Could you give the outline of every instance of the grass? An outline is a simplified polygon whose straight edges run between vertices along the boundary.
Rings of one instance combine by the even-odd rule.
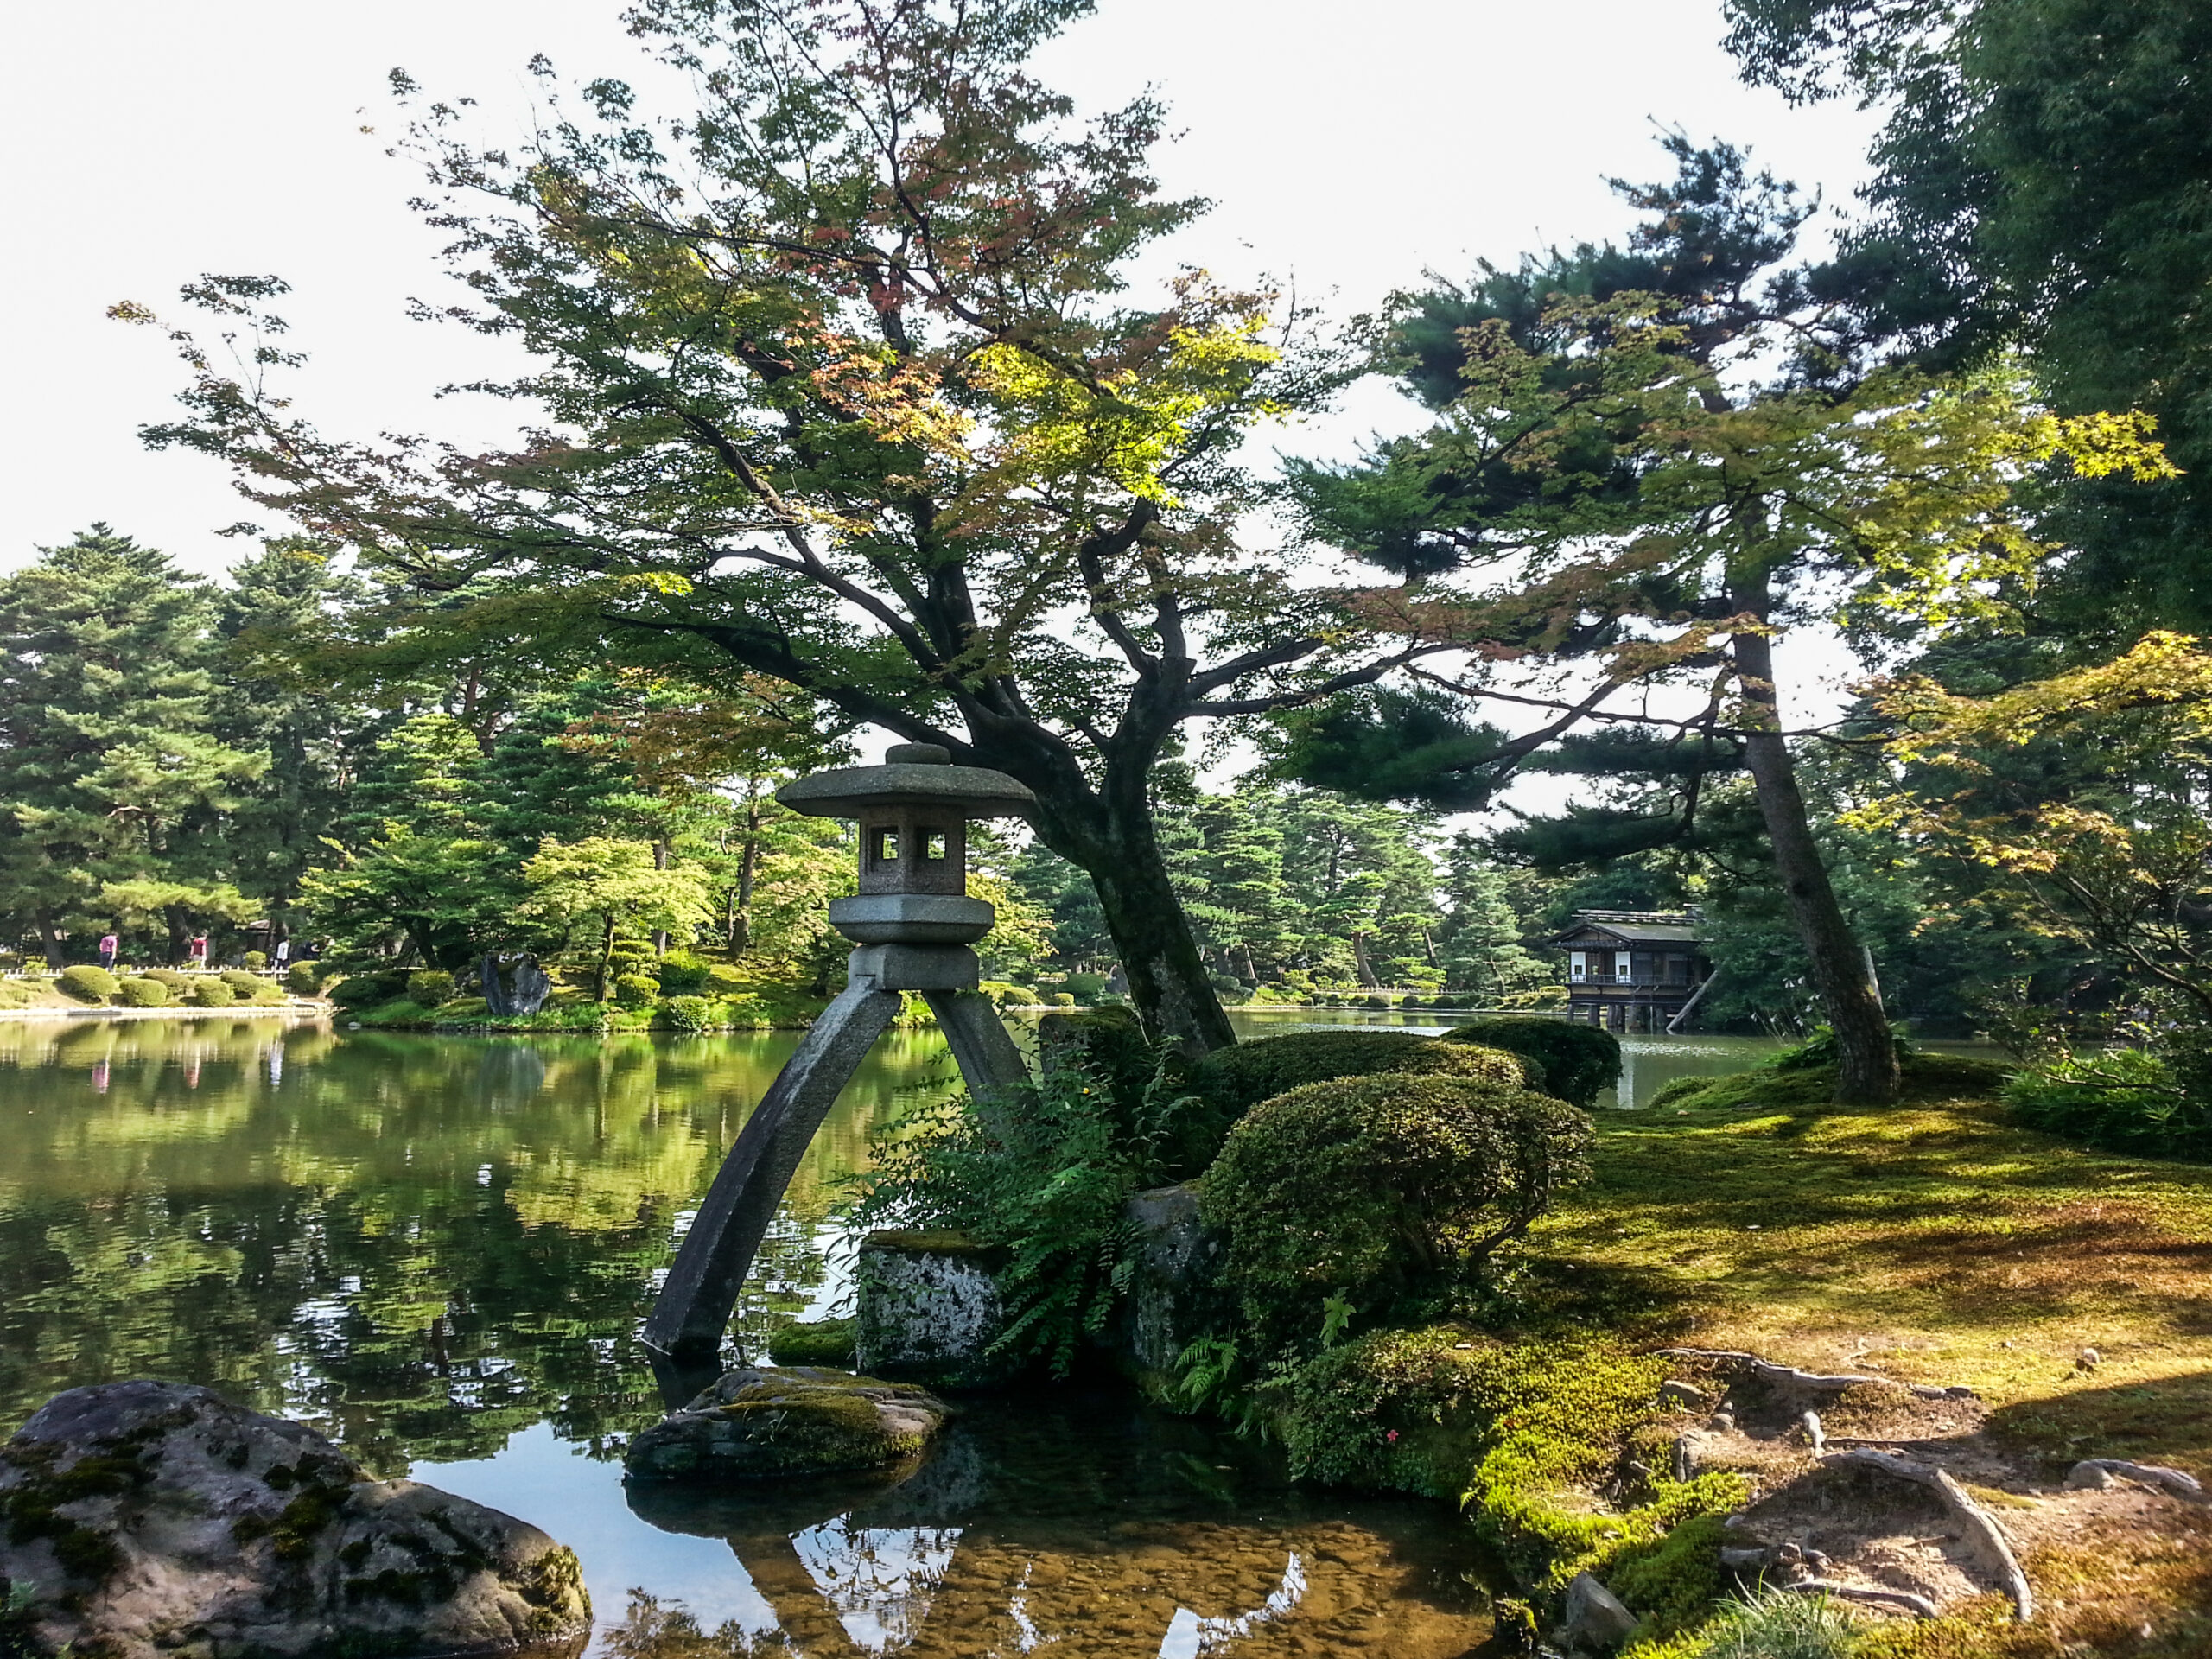
[[[1992,1068],[1925,1055],[1909,1060],[1905,1103],[1874,1110],[1829,1106],[1833,1073],[1756,1071],[1669,1090],[1643,1112],[1600,1115],[1592,1176],[1531,1233],[1529,1262],[1535,1295],[1554,1312],[1643,1343],[1745,1350],[1816,1370],[1869,1371],[1910,1382],[1971,1385],[1990,1403],[1992,1430],[2043,1459],[2050,1485],[2079,1457],[2115,1456],[2171,1465],[2212,1481],[2212,1166],[2097,1152],[2013,1126],[1995,1098]],[[2097,1653],[2187,1656],[2211,1651],[2212,1516],[2190,1515],[2185,1539],[2133,1531],[2088,1538],[2029,1560],[2049,1611],[2031,1630],[1950,1619],[1879,1650],[1934,1659]],[[2076,1363],[2085,1348],[2101,1357],[2092,1370]]]

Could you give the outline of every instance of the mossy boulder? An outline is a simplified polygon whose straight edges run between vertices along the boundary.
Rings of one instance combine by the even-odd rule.
[[[963,1233],[948,1230],[887,1230],[869,1235],[854,1263],[856,1363],[864,1370],[938,1389],[982,1388],[1005,1381],[1017,1363],[991,1351],[1005,1326],[1005,1312],[995,1275],[1004,1265],[1003,1253],[980,1245]]]
[[[788,1325],[774,1333],[769,1341],[769,1359],[778,1366],[821,1366],[843,1369],[854,1364],[855,1320],[849,1317]]]
[[[535,1528],[474,1503],[409,1481],[374,1481],[327,1440],[306,1427],[238,1408],[205,1388],[135,1380],[75,1389],[52,1398],[0,1452],[0,1573],[22,1598],[15,1624],[35,1650],[143,1659],[189,1653],[245,1659],[494,1652],[583,1638],[590,1630],[590,1608],[575,1554]]]
[[[921,1388],[820,1367],[747,1368],[727,1374],[680,1409],[633,1439],[626,1460],[630,1476],[651,1479],[714,1480],[806,1476],[883,1468],[919,1456],[950,1415],[944,1404]]]

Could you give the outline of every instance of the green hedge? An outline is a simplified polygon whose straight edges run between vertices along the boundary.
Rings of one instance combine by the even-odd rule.
[[[1479,1077],[1384,1073],[1321,1081],[1260,1103],[1238,1122],[1202,1180],[1201,1217],[1225,1240],[1224,1282],[1241,1300],[1248,1324],[1272,1347],[1285,1340],[1309,1344],[1323,1332],[1325,1303],[1335,1301],[1354,1317],[1401,1316],[1473,1276],[1497,1246],[1520,1235],[1549,1207],[1556,1190],[1584,1172],[1592,1128],[1585,1115],[1550,1096]]]
[[[135,976],[121,979],[118,987],[118,999],[124,1006],[137,1007],[150,1007],[168,1006],[173,1001],[169,987],[149,976]]]
[[[650,1007],[658,1000],[661,988],[658,982],[651,976],[640,972],[618,976],[614,987],[616,1001],[623,1007],[632,1008]]]
[[[235,988],[226,981],[219,976],[203,975],[196,977],[192,986],[188,1000],[193,1005],[209,1007],[222,1007],[232,1006],[239,1000]]]
[[[1510,1017],[1479,1020],[1457,1027],[1446,1033],[1444,1040],[1508,1051],[1532,1063],[1531,1085],[1587,1110],[1595,1104],[1599,1092],[1618,1082],[1621,1062],[1620,1043],[1610,1032],[1594,1025],[1561,1020]]]
[[[706,989],[712,965],[694,953],[683,950],[671,950],[659,958],[654,968],[654,973],[663,994],[669,996],[696,995]]]
[[[1340,1030],[1302,1032],[1236,1044],[1208,1055],[1197,1069],[1193,1083],[1233,1118],[1262,1101],[1306,1085],[1332,1078],[1389,1073],[1471,1077],[1517,1088],[1535,1081],[1519,1059],[1495,1049],[1446,1044],[1433,1037],[1406,1032],[1351,1027]]]
[[[340,1007],[351,1011],[369,1009],[399,998],[405,991],[408,976],[403,971],[386,970],[346,974],[330,991],[331,1000]]]
[[[120,982],[114,975],[97,966],[80,964],[64,969],[56,981],[57,988],[74,1000],[90,1004],[105,1004],[117,995]]]
[[[137,976],[153,980],[167,987],[175,999],[181,1000],[194,982],[194,976],[175,969],[162,968],[149,968],[143,970]]]
[[[285,976],[288,987],[295,995],[311,997],[318,994],[320,987],[320,965],[310,961],[291,964]]]

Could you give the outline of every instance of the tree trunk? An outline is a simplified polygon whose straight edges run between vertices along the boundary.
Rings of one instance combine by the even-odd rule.
[[[653,844],[655,870],[664,871],[669,868],[670,852],[668,842],[664,839],[657,839]],[[656,957],[664,957],[669,948],[669,934],[665,930],[656,929],[652,936]]]
[[[54,923],[50,912],[41,910],[35,914],[35,923],[46,965],[50,972],[59,974],[67,965],[63,945],[63,937]]]
[[[616,938],[616,913],[611,907],[607,913],[603,934],[601,956],[597,967],[596,1001],[603,1004],[610,1000],[612,988],[610,965]]]
[[[1110,767],[1104,791],[1094,791],[1079,778],[1022,777],[1039,798],[1037,832],[1047,846],[1090,874],[1139,1018],[1154,1040],[1171,1042],[1194,1056],[1234,1045],[1236,1038],[1190,930],[1156,838],[1145,775],[1117,777]]]
[[[1843,912],[1819,851],[1782,728],[1769,636],[1745,632],[1732,635],[1732,650],[1745,705],[1746,762],[1771,846],[1775,867],[1836,1041],[1840,1065],[1834,1099],[1845,1104],[1889,1104],[1899,1096],[1900,1076],[1891,1032],[1870,969],[1870,957]],[[1765,619],[1770,598],[1763,575],[1731,594],[1737,612]]]
[[[750,916],[758,871],[761,804],[757,780],[749,780],[745,841],[729,932],[730,950],[733,957],[744,955],[750,946]]]
[[[1364,988],[1379,988],[1380,982],[1373,971],[1367,948],[1367,935],[1363,931],[1354,931],[1350,938],[1355,952],[1356,976],[1359,984]]]

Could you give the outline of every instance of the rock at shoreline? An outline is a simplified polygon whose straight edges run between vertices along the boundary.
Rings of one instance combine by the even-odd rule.
[[[1159,1400],[1173,1391],[1179,1357],[1221,1312],[1218,1282],[1224,1244],[1201,1224],[1195,1183],[1137,1192],[1128,1202],[1125,1212],[1137,1244],[1129,1286],[1113,1330],[1116,1361],[1147,1395]]]
[[[202,1387],[137,1380],[79,1389],[52,1398],[0,1452],[0,1575],[28,1601],[17,1617],[38,1648],[127,1659],[219,1655],[224,1659],[302,1659],[324,1655],[493,1654],[528,1647],[579,1652],[590,1630],[590,1608],[575,1554],[531,1525],[410,1480],[374,1481],[324,1437],[301,1425],[241,1409]]]
[[[1014,1366],[988,1351],[1003,1327],[1004,1311],[994,1276],[1000,1258],[958,1233],[932,1231],[883,1231],[868,1236],[855,1263],[856,1365],[868,1373],[946,1389],[985,1388],[1005,1381]]]
[[[630,1475],[649,1478],[705,1480],[823,1474],[880,1468],[917,1457],[950,1415],[944,1404],[918,1387],[819,1368],[747,1368],[727,1374],[684,1407],[632,1440],[626,1462]]]

